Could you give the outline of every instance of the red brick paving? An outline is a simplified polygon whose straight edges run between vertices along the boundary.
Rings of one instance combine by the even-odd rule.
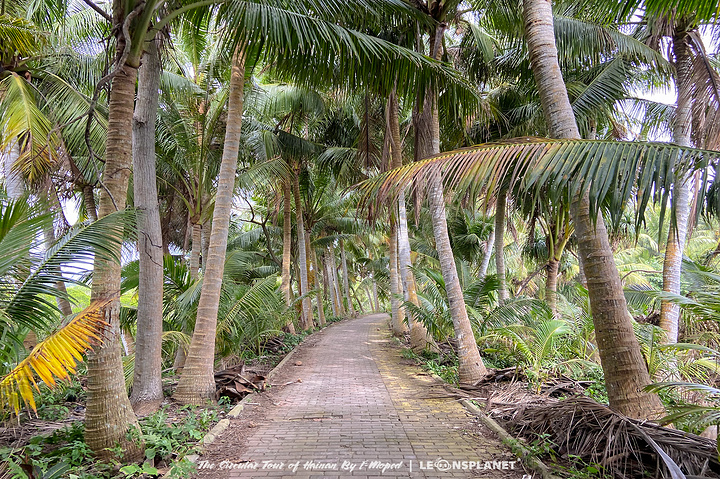
[[[433,380],[401,357],[399,346],[389,337],[386,326],[388,315],[378,314],[336,324],[319,333],[320,339],[310,353],[302,355],[303,364],[298,368],[289,363],[290,374],[303,380],[275,390],[271,406],[265,411],[262,423],[233,431],[233,424],[199,461],[199,477],[223,479],[272,477],[290,479],[304,479],[314,477],[336,478],[405,477],[459,478],[463,477],[522,478],[525,474],[520,463],[493,435],[476,433],[479,429],[462,406],[452,399],[431,392],[441,390]]]

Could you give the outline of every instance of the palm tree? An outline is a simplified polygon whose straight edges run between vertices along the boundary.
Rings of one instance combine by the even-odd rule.
[[[225,140],[216,197],[208,252],[207,265],[204,276],[196,324],[186,362],[174,396],[177,401],[186,404],[199,404],[215,396],[215,383],[213,374],[215,338],[228,232],[240,142],[245,74],[246,49],[243,45],[236,47],[231,70]]]

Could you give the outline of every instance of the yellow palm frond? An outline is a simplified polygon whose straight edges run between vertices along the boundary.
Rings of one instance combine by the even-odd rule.
[[[32,389],[40,390],[35,375],[49,387],[55,387],[56,379],[63,380],[75,373],[77,363],[81,361],[83,353],[102,340],[104,331],[107,325],[100,309],[115,299],[95,301],[78,314],[68,323],[50,335],[36,346],[24,360],[17,364],[11,372],[0,380],[0,409],[10,406],[17,415],[21,407],[21,399],[27,407],[36,410]]]

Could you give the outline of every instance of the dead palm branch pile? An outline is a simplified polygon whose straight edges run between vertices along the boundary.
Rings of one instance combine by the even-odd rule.
[[[561,401],[537,404],[523,404],[519,406],[497,409],[493,411],[512,433],[529,439],[543,437],[553,442],[557,453],[566,458],[572,455],[578,456],[588,463],[602,465],[607,473],[619,478],[696,478],[701,477],[720,478],[720,463],[715,441],[681,431],[629,418],[619,414],[587,397],[578,397]]]

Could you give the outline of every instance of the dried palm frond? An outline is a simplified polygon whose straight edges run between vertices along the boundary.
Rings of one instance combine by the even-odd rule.
[[[101,342],[106,325],[101,309],[115,299],[95,301],[78,314],[69,322],[35,346],[28,356],[14,367],[12,371],[0,380],[0,409],[10,406],[16,415],[20,412],[21,399],[27,407],[36,410],[32,387],[40,391],[35,375],[49,387],[54,387],[57,379],[63,380],[75,373],[77,363],[81,361],[83,353],[92,347],[93,343]]]
[[[554,443],[561,454],[578,456],[588,463],[599,464],[615,477],[645,477],[668,478],[697,476],[708,477],[720,477],[720,465],[715,441],[681,431],[660,426],[656,424],[632,419],[617,413],[587,397],[580,397],[543,405],[522,407],[505,416],[508,428],[517,434],[527,437],[545,437]]]

